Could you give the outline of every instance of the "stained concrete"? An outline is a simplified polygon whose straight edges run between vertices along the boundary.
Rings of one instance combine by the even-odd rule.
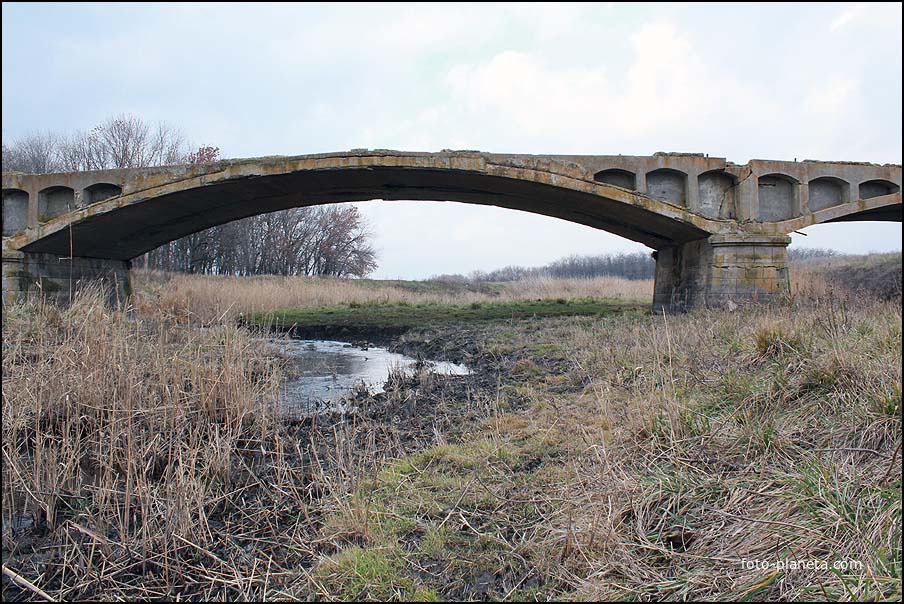
[[[849,188],[843,180],[828,177],[823,177],[810,181],[808,188],[808,196],[809,210],[816,211],[841,204],[849,200]]]
[[[22,232],[27,228],[28,202],[28,194],[24,191],[17,189],[4,189],[2,194],[3,237]]]
[[[657,153],[652,156],[515,155],[462,151],[426,153],[358,149],[349,152],[222,161],[209,164],[35,175],[3,173],[3,207],[4,295],[7,299],[7,265],[31,266],[31,284],[45,272],[52,282],[60,276],[50,257],[80,257],[82,279],[105,274],[123,276],[122,263],[172,240],[231,220],[292,207],[374,199],[413,199],[455,201],[517,209],[572,221],[618,234],[657,250],[657,305],[681,308],[727,300],[761,299],[787,290],[783,251],[787,233],[821,222],[868,219],[901,221],[901,166],[845,162],[782,162],[754,159],[743,166],[703,154]],[[99,270],[95,261],[111,261]]]
[[[637,175],[629,171],[618,169],[610,169],[598,172],[594,177],[595,181],[614,185],[629,190],[637,190]]]
[[[680,171],[669,169],[658,169],[646,174],[647,193],[650,197],[667,201],[676,205],[683,206],[687,206],[687,175]]]
[[[4,251],[2,261],[3,301],[28,299],[33,296],[40,296],[50,301],[62,304],[68,304],[77,291],[85,287],[100,287],[106,294],[108,303],[115,305],[127,301],[131,294],[130,263],[126,261],[93,258],[63,257],[50,254],[20,253]]]
[[[737,218],[736,202],[737,190],[737,178],[722,171],[715,171],[702,174],[698,177],[699,197],[699,206],[698,211],[703,215],[709,218],[722,218],[733,219]]]

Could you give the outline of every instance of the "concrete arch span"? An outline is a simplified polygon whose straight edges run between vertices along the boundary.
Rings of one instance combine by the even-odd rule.
[[[356,150],[342,153],[220,161],[212,164],[38,175],[3,173],[3,189],[17,196],[4,206],[3,260],[4,264],[4,297],[30,289],[38,278],[56,279],[56,272],[88,280],[111,273],[127,281],[129,260],[166,242],[231,220],[292,207],[373,199],[454,201],[522,210],[596,227],[645,244],[657,251],[656,305],[674,308],[779,295],[788,289],[785,250],[791,231],[815,222],[854,219],[887,207],[900,216],[900,166],[814,162],[776,162],[754,159],[744,167],[700,154],[657,154],[653,156],[536,156],[457,151],[422,153],[376,150]],[[807,204],[806,183],[825,177],[833,183],[850,183],[849,202],[814,211]],[[884,182],[873,198],[855,200],[854,183]],[[67,200],[53,206],[53,212],[40,211],[50,192]],[[635,174],[634,187],[625,178],[613,183],[609,175]],[[66,271],[54,268],[60,257],[67,257]],[[7,212],[23,212],[28,216],[7,216]]]
[[[606,230],[654,248],[700,239],[721,228],[717,222],[701,218],[683,208],[589,178],[579,170],[560,162],[494,162],[482,157],[425,155],[335,155],[295,158],[269,158],[221,163],[187,169],[144,171],[137,186],[124,186],[122,195],[103,200],[41,224],[15,239],[16,249],[36,253],[73,253],[79,256],[127,260],[182,236],[233,220],[292,207],[377,199],[452,201],[502,207],[546,215]]]

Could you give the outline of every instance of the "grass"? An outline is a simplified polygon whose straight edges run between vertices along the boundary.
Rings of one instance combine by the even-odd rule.
[[[823,294],[779,304],[666,316],[637,312],[445,323],[405,334],[398,344],[439,353],[466,349],[475,373],[462,377],[393,375],[385,394],[357,397],[353,413],[298,422],[281,419],[273,406],[281,369],[233,322],[208,330],[185,329],[179,312],[164,304],[172,279],[130,314],[109,310],[89,295],[67,310],[32,305],[3,308],[3,599],[53,599],[552,600],[900,600],[902,596],[901,384],[902,326],[901,303]],[[462,316],[506,300],[457,300]],[[343,299],[349,312],[385,305]]]
[[[547,358],[541,364],[565,361],[582,378],[565,389],[549,379],[506,384],[494,407],[479,424],[451,441],[406,457],[378,473],[369,496],[376,514],[413,519],[416,528],[374,530],[367,542],[397,544],[398,564],[412,570],[430,565],[432,586],[443,599],[520,597],[599,600],[653,597],[660,599],[895,599],[901,596],[901,550],[900,415],[893,406],[870,401],[900,401],[900,309],[894,305],[870,304],[865,308],[752,308],[736,314],[697,313],[688,317],[632,318],[613,325],[610,320],[569,318],[548,325],[543,337],[568,341],[561,359]],[[743,560],[855,561],[863,565],[857,571],[840,573],[817,569],[782,572],[744,568]],[[501,370],[521,364],[520,350],[530,343],[492,327],[484,335],[504,360]],[[741,391],[721,377],[729,370],[745,373],[750,383]],[[491,580],[483,585],[479,569],[489,569]]]
[[[249,320],[251,324],[285,329],[291,328],[303,333],[313,331],[332,334],[345,332],[354,333],[362,331],[383,331],[401,333],[416,328],[423,328],[435,325],[464,324],[492,321],[507,321],[529,318],[583,315],[596,316],[608,316],[628,308],[639,308],[639,304],[630,306],[615,300],[589,298],[569,299],[560,299],[516,300],[501,302],[474,302],[467,304],[420,303],[368,304],[353,303],[340,305],[303,307],[253,315]]]
[[[485,283],[471,284],[391,280],[387,281],[265,276],[259,277],[233,277],[172,275],[150,271],[134,271],[135,289],[141,292],[140,307],[207,324],[292,308],[321,307],[343,305],[362,307],[402,305],[463,305],[505,302],[587,298],[613,299],[628,303],[645,303],[652,300],[652,280],[634,281],[612,277],[592,279],[542,279],[505,283]]]
[[[303,541],[279,543],[262,538],[298,504],[299,469],[287,463],[275,403],[279,380],[278,367],[244,331],[227,326],[205,331],[179,329],[154,316],[134,320],[124,312],[105,309],[102,296],[89,292],[65,310],[43,305],[3,307],[3,517],[4,601],[51,593],[54,599],[142,599],[172,597],[203,599],[254,599],[268,594],[267,584],[283,565],[309,553]],[[37,592],[22,581],[5,581],[15,574],[41,586]],[[278,533],[296,531],[290,524]],[[267,568],[270,578],[254,570]]]
[[[902,252],[853,256],[837,256],[816,258],[791,263],[791,290],[796,296],[809,299],[819,298],[846,299],[852,302],[864,297],[892,300],[900,299],[902,292]]]

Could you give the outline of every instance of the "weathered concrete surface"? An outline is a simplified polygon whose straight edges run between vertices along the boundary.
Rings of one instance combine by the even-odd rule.
[[[790,242],[790,236],[736,235],[714,235],[708,238],[656,250],[656,273],[654,295],[654,309],[684,310],[697,306],[723,306],[729,301],[766,301],[789,294],[789,280],[787,264],[787,246]]]
[[[47,254],[28,253],[4,251],[2,261],[2,291],[3,301],[22,300],[37,294],[53,302],[68,304],[79,289],[86,287],[100,287],[105,293],[110,304],[115,305],[127,300],[131,294],[130,261],[76,257],[70,258]]]
[[[612,232],[658,250],[657,304],[681,307],[730,299],[752,299],[783,292],[788,284],[783,252],[787,233],[820,222],[851,220],[901,220],[901,166],[840,162],[778,162],[754,159],[744,166],[698,154],[661,153],[650,156],[509,155],[464,151],[417,153],[382,150],[355,150],[342,153],[220,161],[212,164],[38,175],[3,173],[3,251],[10,252],[125,261],[182,236],[237,219],[291,207],[374,199],[415,199],[456,201],[524,210],[584,224]],[[754,264],[737,260],[746,255]]]

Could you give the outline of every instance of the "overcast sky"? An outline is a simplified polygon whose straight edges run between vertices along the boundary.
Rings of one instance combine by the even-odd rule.
[[[122,111],[178,126],[191,142],[219,146],[223,157],[305,154],[366,147],[434,152],[446,148],[518,153],[648,155],[658,151],[701,152],[743,164],[750,159],[810,159],[902,163],[902,4],[712,5],[533,4],[517,5],[214,5],[74,5],[2,3],[2,135],[5,142],[31,132],[84,130]],[[513,265],[540,265],[567,255],[646,250],[642,245],[587,227],[522,212],[453,203],[396,201],[361,203],[376,232],[381,264],[377,277],[417,277]],[[855,223],[811,227],[791,245],[832,248],[853,253],[901,249],[901,223]]]

